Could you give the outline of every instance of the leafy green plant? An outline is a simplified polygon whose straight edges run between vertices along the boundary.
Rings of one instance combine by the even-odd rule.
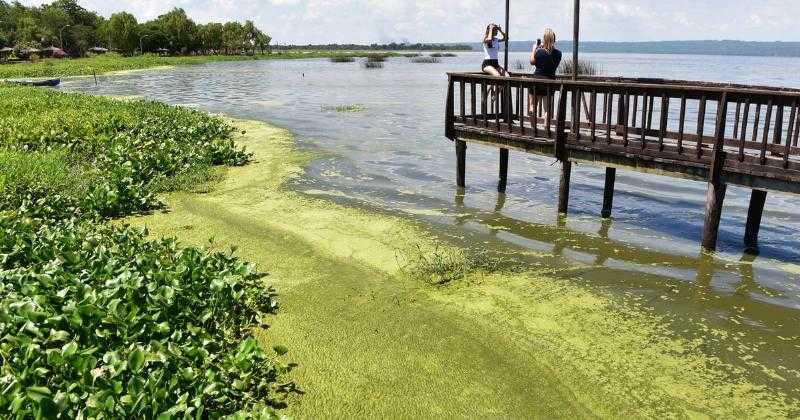
[[[0,388],[0,416],[53,418],[56,412],[67,418],[120,417],[154,418],[160,415],[217,416],[268,405],[276,388],[274,383],[285,368],[272,363],[250,333],[250,327],[262,325],[264,315],[277,309],[273,292],[260,281],[261,276],[253,267],[229,255],[179,247],[175,240],[149,241],[144,233],[131,228],[71,222],[53,225],[8,212],[0,215],[0,291]]]
[[[250,331],[264,323],[264,317],[277,309],[273,290],[264,284],[260,272],[232,255],[179,245],[174,239],[150,240],[146,232],[104,222],[110,219],[160,207],[156,191],[184,189],[214,181],[217,165],[243,165],[251,156],[233,143],[232,128],[220,119],[195,111],[147,101],[123,101],[20,87],[0,87],[0,391],[0,417],[33,418],[217,418],[227,415],[274,418],[273,406],[292,388],[277,381],[289,369],[263,350]],[[281,355],[287,350],[278,346],[275,352]]]

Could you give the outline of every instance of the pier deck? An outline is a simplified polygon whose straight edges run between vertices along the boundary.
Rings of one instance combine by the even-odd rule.
[[[567,213],[572,162],[583,162],[607,167],[602,217],[611,217],[616,169],[620,168],[709,182],[703,248],[714,250],[727,183],[753,188],[744,245],[750,252],[757,252],[757,238],[767,190],[800,193],[800,149],[797,144],[800,130],[800,90],[766,87],[648,79],[597,78],[548,80],[516,75],[505,79],[474,73],[449,73],[446,113],[446,136],[455,142],[457,161],[457,185],[464,188],[467,142],[490,145],[500,148],[498,191],[505,193],[509,148],[554,157],[562,163],[558,212]]]

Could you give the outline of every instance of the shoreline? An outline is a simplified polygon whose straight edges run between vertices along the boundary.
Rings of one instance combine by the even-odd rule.
[[[383,52],[377,51],[331,51],[294,51],[246,56],[205,55],[201,56],[160,56],[150,55],[125,57],[114,54],[100,55],[92,57],[59,59],[45,59],[34,63],[28,62],[0,65],[0,81],[10,81],[16,79],[84,77],[96,75],[105,75],[124,74],[128,72],[189,65],[197,65],[218,62],[247,61],[288,60],[314,59],[340,57],[361,58],[377,54],[393,57],[403,56],[404,52],[390,51]]]
[[[401,263],[416,246],[427,254],[452,247],[441,242],[432,231],[401,216],[381,214],[303,195],[287,186],[313,157],[313,152],[297,149],[292,133],[260,122],[234,120],[235,125],[248,131],[236,139],[255,154],[256,162],[244,167],[227,168],[226,178],[208,194],[174,193],[165,197],[171,211],[127,220],[134,225],[147,227],[155,236],[177,236],[182,241],[203,245],[213,235],[215,250],[236,246],[241,257],[254,262],[270,274],[265,280],[277,288],[282,308],[265,335],[269,342],[288,345],[287,359],[300,365],[291,377],[306,394],[289,402],[286,413],[298,417],[341,416],[402,416],[467,417],[478,415],[517,417],[522,413],[562,417],[635,413],[639,416],[708,414],[713,416],[762,415],[788,415],[800,409],[797,399],[746,381],[742,372],[703,352],[704,344],[673,337],[663,321],[635,303],[628,307],[582,287],[570,278],[581,278],[581,269],[532,269],[509,273],[474,270],[450,285],[436,288],[405,274]]]

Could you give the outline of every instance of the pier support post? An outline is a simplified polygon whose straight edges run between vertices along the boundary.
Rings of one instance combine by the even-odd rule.
[[[466,154],[466,150],[467,146],[465,141],[457,140],[455,142],[456,151],[457,167],[457,187],[461,188],[465,188],[465,174]]]
[[[498,192],[503,194],[506,192],[507,182],[508,165],[509,159],[509,150],[501,147],[500,152],[499,175]]]
[[[727,186],[724,182],[709,182],[707,195],[706,212],[702,242],[702,247],[709,251],[715,251],[717,245],[718,233]]]
[[[569,193],[572,162],[566,160],[562,162],[560,181],[558,203],[558,214],[566,214],[568,211]]]
[[[726,156],[724,149],[725,131],[727,116],[727,92],[723,93],[719,102],[717,113],[717,123],[714,147],[712,161],[709,171],[709,177],[704,228],[702,240],[702,247],[708,251],[715,251],[717,246],[718,233],[727,186],[722,177]]]
[[[613,204],[614,193],[616,173],[616,168],[610,167],[606,167],[605,180],[604,195],[602,209],[601,214],[602,218],[607,219],[611,217]]]
[[[767,195],[767,191],[752,189],[744,238],[745,252],[749,254],[758,254],[758,238],[763,211]]]

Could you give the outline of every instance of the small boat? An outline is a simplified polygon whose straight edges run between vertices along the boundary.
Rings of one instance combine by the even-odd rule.
[[[54,87],[60,85],[60,79],[47,79],[45,80],[19,80],[9,81],[10,83],[20,85],[31,86]]]

